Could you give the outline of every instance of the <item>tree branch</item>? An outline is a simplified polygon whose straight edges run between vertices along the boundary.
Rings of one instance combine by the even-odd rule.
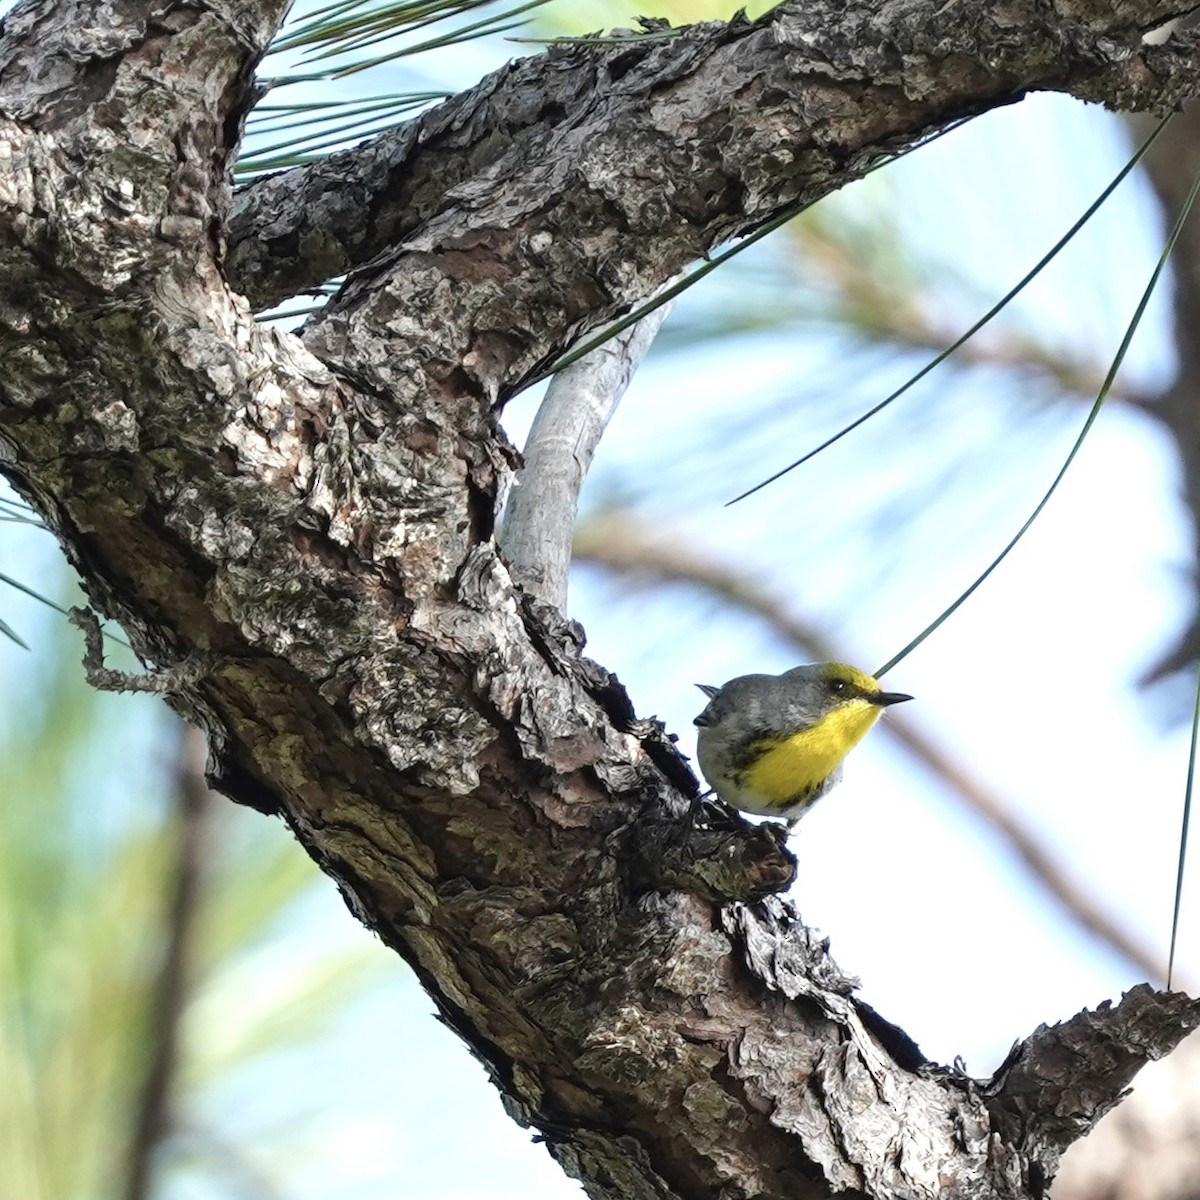
[[[1128,1084],[1146,1061],[1138,1047],[1158,1046],[1148,1056],[1155,1060],[1193,1027],[1195,1002],[1178,993],[1155,993],[1147,984],[1140,984],[1129,991],[1115,1007],[1108,1002],[1053,1026],[1042,1025],[1013,1049],[985,1088],[998,1132],[1007,1139],[1015,1133],[1017,1143],[1037,1161],[1056,1161],[1059,1155],[1123,1097],[1110,1089],[1117,1079]]]
[[[751,230],[798,202],[811,203],[900,148],[980,111],[1018,100],[1030,90],[1061,90],[1114,107],[1168,111],[1196,95],[1197,51],[1193,34],[1175,35],[1165,45],[1142,45],[1142,31],[1188,9],[1185,3],[1077,4],[1061,16],[1032,0],[998,10],[976,3],[856,6],[791,0],[758,19],[690,26],[666,42],[575,44],[511,63],[471,90],[361,145],[315,164],[255,181],[239,193],[230,225],[230,279],[260,309],[369,262],[434,223],[408,250],[419,253],[447,240],[528,254],[534,265],[565,264],[563,248],[538,244],[538,215],[547,230],[575,228],[601,238],[616,214],[663,243],[661,272],[639,281],[625,245],[620,271],[580,283],[580,301],[610,300],[604,321],[632,296],[639,298],[713,246]],[[545,187],[520,186],[530,200],[489,209],[489,199],[536,171]],[[553,216],[567,178],[578,212]],[[574,329],[555,344],[559,351],[574,341]],[[459,220],[444,224],[436,219],[457,209]]]
[[[87,682],[98,691],[155,693],[162,694],[179,692],[196,683],[211,669],[212,663],[205,654],[197,653],[172,666],[137,674],[106,668],[104,662],[103,632],[98,618],[91,609],[73,608],[67,613],[71,623],[83,632],[85,639],[83,666]]]
[[[495,418],[501,399],[561,348],[651,291],[699,252],[800,200],[814,199],[940,123],[1039,86],[1104,75],[1116,52],[1137,54],[1137,30],[1179,6],[1076,3],[1068,24],[1038,3],[787,4],[765,22],[685,35],[665,45],[568,52],[558,68],[599,53],[605,75],[536,152],[528,145],[456,186],[434,216],[358,274],[300,338],[258,327],[221,272],[228,174],[254,65],[279,9],[78,4],[10,13],[0,42],[0,432],[4,470],[58,534],[98,610],[121,618],[142,658],[163,664],[203,651],[213,666],[168,701],[209,732],[215,784],[241,802],[279,813],[367,925],[411,963],[447,1020],[488,1066],[513,1115],[539,1128],[555,1156],[599,1198],[740,1194],[795,1200],[868,1186],[879,1196],[1032,1197],[1057,1160],[1056,1114],[1028,1113],[1021,1136],[998,1142],[988,1096],[929,1069],[905,1037],[847,994],[851,985],[785,904],[761,899],[790,880],[794,862],[771,834],[744,824],[690,829],[681,817],[698,784],[658,722],[639,719],[616,678],[581,656],[578,630],[516,590],[492,543],[496,498],[514,460]],[[1119,1092],[1127,1066],[1157,1054],[1200,1018],[1200,1004],[1158,995],[1121,1014],[1128,1046],[1096,1099]],[[71,42],[76,19],[108,35]]]
[[[579,495],[596,448],[629,383],[673,305],[667,301],[632,326],[554,375],[531,428],[523,454],[524,462],[506,502],[501,547],[515,581],[537,599],[566,611],[571,547]]]

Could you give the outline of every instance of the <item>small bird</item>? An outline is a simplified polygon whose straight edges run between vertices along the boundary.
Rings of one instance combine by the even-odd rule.
[[[710,700],[694,723],[698,728],[697,757],[705,778],[721,800],[742,811],[786,819],[791,827],[807,809],[841,780],[843,759],[876,722],[885,707],[912,699],[910,695],[882,690],[878,681],[863,671],[842,663],[820,663],[795,667],[779,675],[753,674],[738,677],[719,687],[697,685]]]

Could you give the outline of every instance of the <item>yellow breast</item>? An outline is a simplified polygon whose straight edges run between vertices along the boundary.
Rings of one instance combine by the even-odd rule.
[[[878,719],[882,709],[863,700],[856,699],[841,705],[827,714],[815,725],[776,743],[760,755],[743,773],[742,786],[757,794],[767,806],[781,809],[794,802],[803,800],[823,783]]]

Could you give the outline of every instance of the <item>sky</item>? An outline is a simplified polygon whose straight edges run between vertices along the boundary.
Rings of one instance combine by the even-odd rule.
[[[877,420],[760,494],[728,509],[725,500],[806,450],[904,380],[924,356],[864,354],[825,325],[797,325],[654,354],[636,377],[600,449],[583,497],[583,515],[623,501],[657,533],[745,565],[871,670],[899,649],[986,566],[1041,498],[1084,421],[1085,409],[991,370],[941,370]],[[1189,536],[1172,448],[1149,418],[1117,403],[1106,407],[1066,480],[1028,537],[959,613],[888,675],[888,685],[916,696],[890,719],[919,722],[1030,821],[1108,905],[1165,957],[1187,757],[1187,732],[1163,698],[1135,684],[1188,614]],[[972,1075],[988,1075],[1016,1039],[1140,982],[1126,965],[1090,939],[882,728],[849,759],[844,783],[805,817],[791,841],[801,867],[792,895],[805,921],[825,931],[840,967],[862,978],[861,996],[943,1063],[962,1055]],[[286,1198],[469,1197],[556,1199],[581,1193],[505,1114],[479,1067],[440,1024],[408,971],[378,948],[381,980],[312,1044],[259,1061],[189,1100],[195,1125],[250,1144],[250,1164],[189,1172],[187,1144],[175,1147],[168,1200],[248,1193],[259,1174]],[[1059,97],[1037,97],[981,119],[834,198],[851,213],[886,212],[933,273],[938,318],[964,328],[1035,261],[1121,166],[1128,152],[1112,117]],[[690,755],[702,698],[693,684],[794,666],[794,653],[761,624],[681,587],[651,595],[586,568],[572,577],[571,614],[587,628],[590,655],[618,673],[641,715],[658,714]],[[1161,234],[1138,181],[1127,184],[1057,267],[1003,319],[1100,359],[1114,349],[1158,254]],[[329,885],[318,882],[263,949],[266,964],[245,964],[247,988],[273,977],[270,966],[338,947],[370,944]],[[33,645],[30,653],[0,642],[0,723],[18,722],[46,669],[47,620],[22,598],[4,591],[0,614]],[[115,721],[99,767],[82,774],[119,806],[124,790],[111,766],[160,737],[162,716],[146,698],[111,697]],[[45,536],[1,526],[0,571],[48,587],[58,571]],[[1154,303],[1128,360],[1129,377],[1153,387],[1171,376],[1165,305]],[[1184,899],[1179,957],[1180,979],[1200,979],[1200,882],[1193,862]],[[671,322],[705,321],[733,302],[720,271],[684,298]],[[449,86],[467,86],[494,51],[471,45],[453,53]],[[513,402],[505,422],[519,443],[537,398]],[[764,245],[741,281],[770,277],[778,248]],[[278,825],[245,813],[263,837],[283,836]],[[226,1017],[209,1010],[197,1028],[218,1031]]]

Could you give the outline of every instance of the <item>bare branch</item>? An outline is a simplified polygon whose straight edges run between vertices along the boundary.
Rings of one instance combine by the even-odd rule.
[[[629,383],[673,306],[668,301],[631,327],[554,375],[531,428],[523,454],[524,464],[516,476],[506,504],[500,545],[516,582],[536,598],[566,612],[571,545],[580,492],[596,448]]]
[[[72,623],[83,632],[85,639],[84,669],[88,684],[100,691],[163,694],[179,693],[199,681],[213,668],[212,657],[195,651],[177,664],[140,674],[134,674],[104,667],[103,631],[96,615],[91,609],[75,607],[69,611],[68,616]]]
[[[1013,1049],[985,1089],[998,1130],[1007,1139],[1012,1137],[1038,1161],[1057,1161],[1057,1157],[1118,1102],[1120,1094],[1111,1090],[1113,1083],[1128,1084],[1147,1061],[1160,1059],[1197,1025],[1197,1002],[1181,993],[1156,993],[1149,985],[1141,984],[1127,992],[1117,1006],[1106,1002],[1093,1011],[1086,1010],[1055,1026],[1042,1025]]]
[[[1194,1190],[1195,1181],[1200,1178],[1200,1143],[1196,1136],[1200,1104],[1200,1034],[1192,1034],[1164,1061],[1151,1065],[1138,1076],[1130,1097],[1098,1124],[1091,1134],[1066,1153],[1054,1187],[1054,1200],[1180,1200]]]
[[[1142,46],[1142,30],[1188,9],[1183,0],[1125,5],[1091,2],[1053,8],[1028,0],[999,9],[976,2],[862,6],[791,0],[757,20],[694,25],[668,41],[571,45],[510,64],[467,92],[349,152],[250,184],[239,194],[230,230],[229,278],[258,307],[265,307],[404,246],[408,255],[477,246],[494,256],[520,252],[535,268],[568,262],[561,250],[537,245],[557,229],[599,239],[618,210],[629,231],[619,265],[580,284],[577,296],[592,306],[616,294],[615,304],[593,312],[592,329],[717,244],[750,230],[800,201],[814,201],[890,153],[958,120],[1040,89],[1061,90],[1119,107],[1170,110],[1196,94],[1196,45],[1179,34],[1163,46]],[[523,228],[534,215],[528,203],[493,208],[488,197],[508,192],[516,180],[530,181],[529,195],[545,219]],[[570,306],[554,310],[561,324],[554,353],[575,341],[583,315]],[[640,235],[658,240],[661,271],[638,270]],[[565,178],[598,194],[578,193],[572,213],[554,214]],[[617,184],[641,181],[622,196]],[[458,220],[435,220],[458,209]]]

